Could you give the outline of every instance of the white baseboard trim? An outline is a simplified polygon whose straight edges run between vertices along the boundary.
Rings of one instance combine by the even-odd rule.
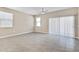
[[[46,32],[40,32],[42,33],[49,34]]]
[[[36,33],[40,33],[49,34],[47,32],[33,32]]]
[[[31,32],[24,32],[22,33],[12,34],[4,36],[1,36],[0,39],[2,38],[6,38],[14,36],[20,35],[28,33],[33,33]],[[47,32],[35,32],[38,33],[42,33],[49,34]],[[71,37],[74,38],[79,39],[79,37]]]
[[[22,33],[12,34],[4,36],[1,36],[0,39],[2,38],[6,38],[14,36],[20,35],[28,33],[32,33],[30,32],[24,32]]]
[[[79,37],[74,37],[77,39],[79,39]]]

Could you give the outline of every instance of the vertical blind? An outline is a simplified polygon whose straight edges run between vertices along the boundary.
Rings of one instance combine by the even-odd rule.
[[[64,16],[66,17],[61,17],[49,18],[49,33],[56,35],[60,35],[74,37],[75,36],[74,29],[74,23],[75,17],[73,16]]]

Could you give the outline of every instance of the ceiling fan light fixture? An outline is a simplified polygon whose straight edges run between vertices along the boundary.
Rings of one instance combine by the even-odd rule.
[[[46,14],[46,12],[45,8],[42,8],[41,10],[41,14]]]

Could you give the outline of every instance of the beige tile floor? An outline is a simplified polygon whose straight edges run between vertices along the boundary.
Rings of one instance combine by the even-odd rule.
[[[79,40],[67,37],[59,36],[52,35],[40,33],[28,33],[30,34],[26,34],[15,36],[2,39],[0,39],[0,52],[78,52],[79,50]]]

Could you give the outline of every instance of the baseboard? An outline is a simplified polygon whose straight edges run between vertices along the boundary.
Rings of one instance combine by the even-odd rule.
[[[30,32],[24,32],[22,33],[12,34],[4,36],[1,36],[0,38],[6,38],[14,36],[20,35],[28,33],[32,33]]]
[[[40,33],[49,34],[47,32],[33,32],[36,33]]]
[[[79,40],[79,37],[76,37],[74,38]]]
[[[48,32],[40,32],[43,33],[48,34]]]
[[[31,32],[24,32],[22,33],[12,34],[4,36],[1,36],[0,39],[2,38],[6,38],[14,36],[20,35],[28,33],[33,33]],[[35,32],[38,33],[42,33],[49,34],[47,32]],[[77,39],[79,40],[79,37],[71,37]]]

